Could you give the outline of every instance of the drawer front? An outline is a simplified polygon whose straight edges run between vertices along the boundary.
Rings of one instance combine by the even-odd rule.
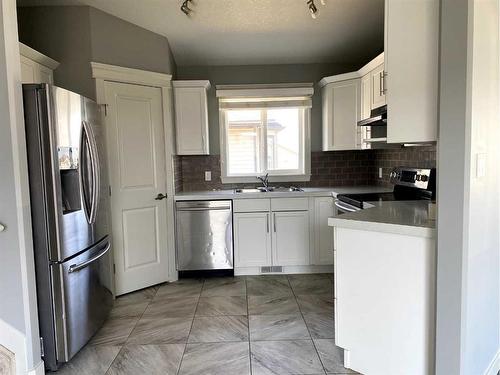
[[[271,198],[271,211],[308,211],[309,207],[309,202],[308,198]]]
[[[233,212],[262,212],[266,211],[266,212],[270,210],[270,199],[235,199],[233,202]]]

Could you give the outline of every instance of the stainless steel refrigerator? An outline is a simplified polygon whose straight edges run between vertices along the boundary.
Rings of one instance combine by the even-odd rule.
[[[104,137],[99,108],[95,102],[75,93],[47,84],[23,86],[31,204],[40,331],[43,347],[43,357],[47,369],[56,370],[63,363],[68,361],[83,347],[102,325],[108,315],[113,303],[112,286],[112,264],[109,220],[108,181],[104,150]]]

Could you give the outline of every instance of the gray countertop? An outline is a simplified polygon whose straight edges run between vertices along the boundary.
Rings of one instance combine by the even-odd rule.
[[[294,197],[326,196],[349,193],[384,192],[389,192],[393,190],[387,187],[373,186],[359,186],[349,187],[342,186],[338,187],[323,187],[317,188],[313,187],[303,188],[304,191],[300,192],[273,192],[241,193],[237,193],[233,190],[194,191],[190,192],[180,192],[176,194],[174,198],[176,201],[195,200],[207,200],[230,199],[242,199],[265,198]]]
[[[373,203],[374,207],[350,213],[340,215],[328,219],[328,225],[338,227],[383,232],[422,237],[434,238],[436,233],[436,224],[435,220],[430,220],[428,215],[429,201],[386,201]]]

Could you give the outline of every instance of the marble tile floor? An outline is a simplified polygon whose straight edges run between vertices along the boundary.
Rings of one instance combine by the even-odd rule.
[[[293,374],[298,375],[357,374],[343,367],[343,351],[334,344],[333,299],[333,282],[331,274],[307,274],[303,275],[279,275],[192,279],[185,279],[152,287],[117,298],[111,316],[101,329],[70,363],[66,364],[58,373],[62,374],[121,375],[154,374],[171,375],[270,375]]]

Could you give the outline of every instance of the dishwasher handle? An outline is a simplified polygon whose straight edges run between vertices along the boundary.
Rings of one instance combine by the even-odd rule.
[[[227,206],[223,207],[199,207],[181,208],[177,208],[177,211],[204,211],[223,210],[230,210],[231,208],[230,206]]]
[[[223,200],[219,201],[180,201],[176,202],[176,211],[195,211],[216,210],[231,210],[232,206],[232,202],[227,200]]]

